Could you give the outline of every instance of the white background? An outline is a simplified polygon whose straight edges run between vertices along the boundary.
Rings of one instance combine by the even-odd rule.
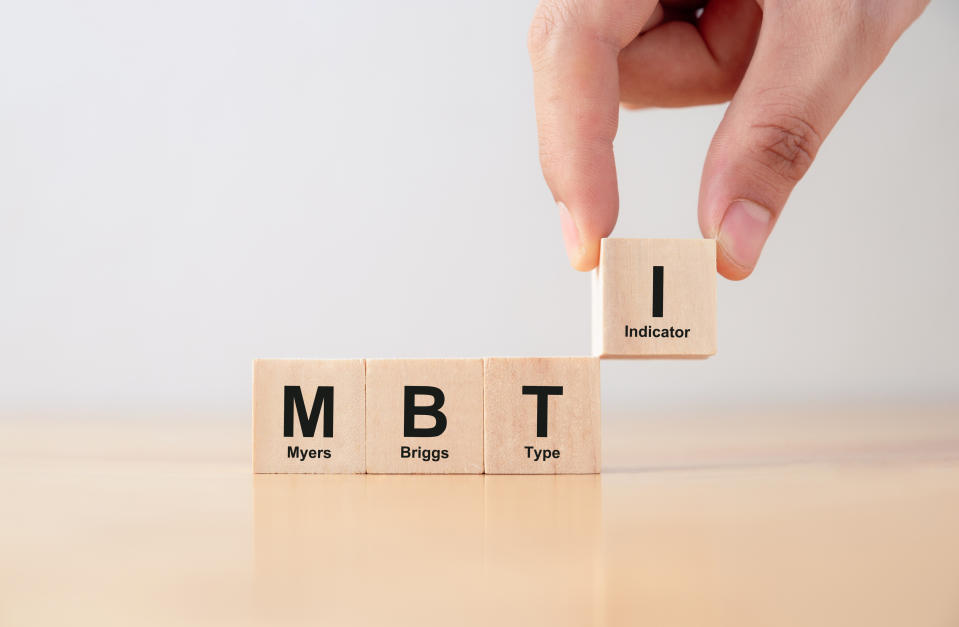
[[[124,2],[4,2],[0,15],[0,410],[178,407],[248,411],[252,357],[562,355],[588,353],[589,277],[568,269],[555,208],[539,172],[525,35],[534,2]],[[604,403],[610,408],[818,401],[959,400],[959,280],[959,120],[959,4],[940,0],[905,35],[838,125],[788,206],[754,276],[741,284],[719,280],[719,356],[703,361],[604,363]],[[624,113],[616,146],[624,208],[614,235],[625,237],[695,237],[698,183],[705,150],[724,107]]]

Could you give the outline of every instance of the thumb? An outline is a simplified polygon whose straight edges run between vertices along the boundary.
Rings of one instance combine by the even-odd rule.
[[[837,8],[841,2],[794,3],[766,0],[758,45],[749,67],[713,139],[705,163],[699,201],[699,221],[704,236],[718,238],[718,271],[729,279],[744,279],[754,268],[765,243],[794,186],[806,173],[823,141],[866,80],[882,60],[895,37],[884,46],[882,32],[871,38],[867,16]]]

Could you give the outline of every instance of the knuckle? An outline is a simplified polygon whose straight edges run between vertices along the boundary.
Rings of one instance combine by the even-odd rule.
[[[764,122],[751,125],[756,138],[754,143],[757,160],[767,169],[791,184],[797,183],[809,169],[822,142],[822,137],[807,120],[805,116],[794,113],[777,113],[776,115],[763,118]]]

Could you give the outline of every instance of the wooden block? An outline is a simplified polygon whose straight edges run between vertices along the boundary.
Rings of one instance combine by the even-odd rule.
[[[485,467],[488,474],[598,473],[601,465],[600,424],[600,374],[598,357],[570,357],[566,358],[489,358],[485,360]]]
[[[483,473],[483,363],[481,359],[367,359],[367,473]]]
[[[253,419],[254,423],[253,461],[254,473],[365,473],[365,376],[363,360],[291,360],[257,359],[254,363]]]
[[[592,334],[593,354],[600,357],[707,357],[716,353],[716,240],[704,239],[605,239],[601,240],[600,261],[593,277],[592,314]]]

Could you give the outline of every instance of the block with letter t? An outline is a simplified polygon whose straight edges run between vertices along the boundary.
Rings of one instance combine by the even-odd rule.
[[[599,359],[594,357],[518,358],[489,358],[485,360],[485,465],[487,474],[577,474],[599,473],[601,464],[600,383]]]
[[[255,473],[365,473],[365,368],[363,359],[333,360],[256,359],[253,365],[253,464]]]
[[[717,341],[716,280],[716,242],[710,239],[628,239],[606,238],[601,241],[600,260],[593,277],[592,312],[592,334],[593,354],[600,357],[640,358],[645,357],[707,357],[716,353]]]

